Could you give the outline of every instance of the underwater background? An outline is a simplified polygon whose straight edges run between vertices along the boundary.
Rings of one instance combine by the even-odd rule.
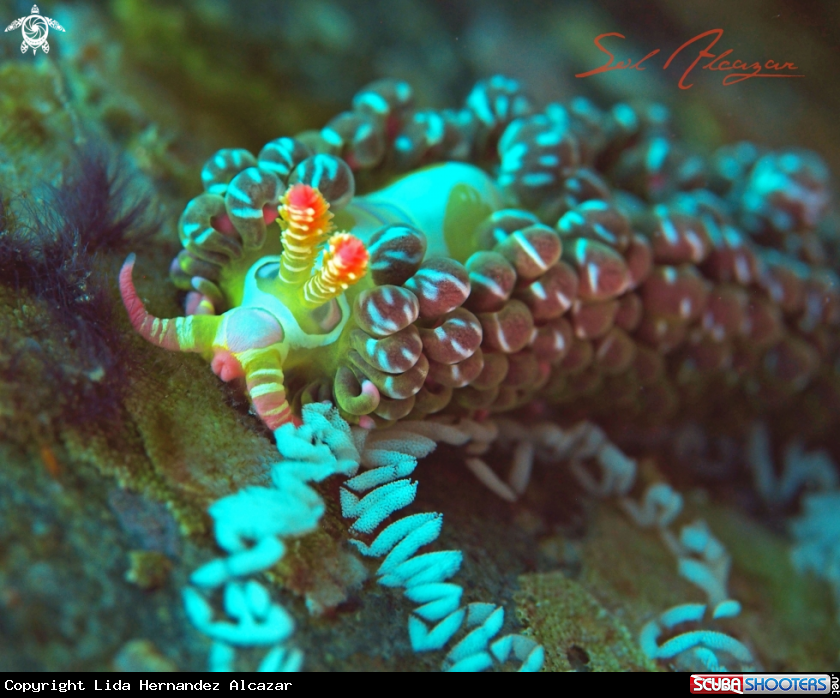
[[[537,111],[584,96],[606,115],[615,104],[628,104],[678,152],[700,156],[696,172],[684,156],[657,170],[650,150],[600,163],[610,185],[651,206],[666,200],[659,187],[729,196],[744,233],[775,254],[765,264],[776,271],[768,294],[794,340],[767,359],[748,388],[740,386],[738,362],[717,344],[692,360],[715,365],[686,375],[672,350],[651,339],[674,383],[647,402],[635,402],[627,387],[589,374],[555,402],[537,397],[513,413],[524,425],[547,419],[567,428],[588,419],[637,464],[633,498],[642,502],[646,484],[667,482],[682,499],[681,524],[704,519],[719,551],[724,590],[741,612],[705,625],[740,641],[752,657],[735,661],[770,671],[836,670],[840,662],[840,526],[839,462],[840,218],[836,208],[836,173],[840,171],[840,5],[834,2],[588,2],[258,1],[166,2],[115,1],[40,5],[40,13],[61,26],[49,32],[49,52],[22,52],[17,28],[0,39],[0,670],[205,670],[212,642],[191,624],[181,596],[194,570],[218,554],[208,507],[215,501],[267,480],[278,455],[271,433],[252,413],[244,391],[220,381],[201,358],[152,348],[134,333],[119,296],[118,270],[130,251],[139,255],[135,280],[146,306],[159,317],[183,316],[183,297],[168,275],[180,247],[178,220],[188,201],[201,194],[203,163],[222,147],[259,151],[270,140],[322,128],[374,80],[394,77],[411,85],[418,108],[459,109],[476,84],[499,73],[517,81]],[[498,497],[464,467],[465,449],[443,444],[416,467],[417,494],[409,511],[443,513],[439,546],[464,552],[457,581],[469,602],[490,601],[506,609],[505,631],[534,639],[544,648],[544,671],[665,670],[700,666],[645,652],[639,636],[666,608],[706,601],[702,585],[678,564],[663,525],[633,526],[619,498],[600,497],[564,464],[536,464],[529,486],[513,504]],[[286,555],[259,578],[295,621],[290,644],[302,651],[306,670],[439,670],[444,651],[415,653],[405,625],[412,606],[399,592],[376,583],[376,568],[349,546],[337,475],[314,486],[326,507],[315,531],[287,542]],[[689,61],[663,71],[665,58],[691,38],[716,27],[725,31],[717,47],[747,61],[790,61],[803,77],[722,83],[722,74],[696,68],[690,90],[677,85]],[[620,70],[576,79],[606,61],[592,40],[610,31],[627,37],[609,44],[619,60],[659,50],[642,71]],[[779,159],[782,184],[750,187],[759,157],[793,152],[791,168]],[[0,0],[0,25],[33,14],[32,4]],[[720,322],[753,306],[721,291]],[[504,442],[484,459],[503,474],[514,450]],[[356,178],[363,193],[385,184],[396,170]],[[257,667],[265,650],[243,649],[235,668]],[[472,159],[493,171],[494,140]],[[661,622],[672,636],[694,625]],[[760,203],[738,205],[756,190]],[[645,308],[658,307],[651,289]]]

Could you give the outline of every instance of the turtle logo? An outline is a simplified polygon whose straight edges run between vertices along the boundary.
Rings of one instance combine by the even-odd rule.
[[[44,53],[48,53],[50,48],[47,39],[50,27],[64,33],[64,28],[53,19],[42,16],[37,5],[33,5],[30,15],[16,20],[6,28],[5,33],[20,27],[23,35],[23,42],[21,46],[21,52],[25,54],[28,48],[32,48],[34,55],[40,47]]]

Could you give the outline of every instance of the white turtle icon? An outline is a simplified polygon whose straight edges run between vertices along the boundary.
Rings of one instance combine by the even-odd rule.
[[[23,40],[20,51],[24,53],[31,47],[34,55],[40,47],[45,54],[49,52],[49,46],[47,38],[50,27],[63,32],[66,30],[53,19],[41,15],[37,5],[33,5],[30,15],[16,20],[5,29],[5,33],[21,27]]]

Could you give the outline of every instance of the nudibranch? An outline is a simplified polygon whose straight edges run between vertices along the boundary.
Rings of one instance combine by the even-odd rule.
[[[541,667],[543,649],[531,638],[509,635],[489,643],[502,628],[504,610],[488,603],[461,604],[462,587],[446,582],[462,564],[459,550],[414,554],[440,533],[441,514],[410,514],[367,536],[414,499],[413,468],[440,441],[468,448],[471,457],[516,443],[512,468],[505,482],[478,456],[465,465],[497,495],[512,502],[524,493],[538,449],[549,459],[571,458],[575,477],[592,496],[614,496],[637,525],[657,528],[679,559],[680,574],[707,592],[712,619],[736,616],[741,607],[725,591],[730,557],[702,523],[682,527],[679,540],[666,530],[682,509],[682,497],[666,483],[652,483],[639,501],[628,497],[637,469],[595,424],[582,421],[566,430],[551,422],[523,423],[538,413],[562,421],[668,419],[681,405],[692,418],[766,412],[811,389],[803,414],[827,413],[840,402],[840,280],[832,266],[840,235],[829,227],[829,172],[817,154],[796,150],[766,152],[744,142],[702,158],[678,147],[664,107],[618,105],[605,112],[581,97],[537,110],[515,81],[497,75],[476,85],[461,109],[416,110],[409,85],[389,79],[367,85],[324,129],[276,139],[255,155],[243,149],[221,149],[202,168],[203,193],[187,204],[178,226],[183,249],[169,268],[173,284],[185,293],[186,317],[159,319],[147,312],[132,283],[133,255],[120,272],[120,288],[132,324],[143,338],[164,349],[201,353],[222,380],[242,380],[255,412],[276,435],[283,462],[272,469],[273,488],[250,488],[213,505],[219,543],[231,557],[208,562],[191,577],[193,585],[209,590],[224,587],[226,613],[242,622],[213,621],[212,605],[194,588],[184,599],[192,622],[215,640],[211,663],[232,665],[233,644],[246,644],[269,625],[273,634],[257,636],[258,644],[273,645],[262,666],[282,667],[293,622],[268,622],[268,592],[253,584],[249,611],[240,577],[275,565],[286,549],[280,538],[310,531],[324,510],[319,496],[305,486],[335,473],[352,476],[341,485],[340,505],[361,554],[382,558],[380,584],[402,588],[417,606],[409,620],[409,637],[416,652],[442,648],[464,624],[467,634],[448,652],[444,668],[481,670],[514,655],[527,671]],[[667,610],[641,632],[642,647],[653,660],[688,653],[708,669],[721,648],[747,667],[753,658],[746,645],[715,631],[696,630],[659,642],[675,626],[704,619],[705,604],[687,604]],[[595,459],[604,474],[597,481],[581,463]],[[514,419],[486,418],[530,406]],[[301,654],[291,653],[286,664],[299,667]],[[403,420],[394,430],[373,432]]]
[[[381,80],[359,91],[348,110],[319,130],[271,141],[256,156],[243,149],[221,149],[202,168],[203,193],[187,204],[178,227],[183,248],[171,265],[171,279],[186,295],[186,317],[166,320],[148,314],[131,283],[132,257],[123,268],[119,284],[133,325],[144,338],[166,349],[202,353],[223,380],[243,379],[255,412],[272,430],[294,419],[302,404],[330,399],[348,422],[370,427],[447,411],[472,416],[508,411],[540,399],[561,404],[577,417],[614,413],[668,416],[682,400],[695,405],[706,395],[712,404],[734,386],[745,405],[777,404],[807,386],[839,357],[840,287],[818,228],[828,209],[828,170],[816,154],[800,151],[763,152],[747,144],[721,149],[707,160],[685,152],[674,142],[665,108],[618,105],[606,113],[581,97],[537,111],[516,81],[497,76],[477,84],[461,109],[418,110],[407,83]]]

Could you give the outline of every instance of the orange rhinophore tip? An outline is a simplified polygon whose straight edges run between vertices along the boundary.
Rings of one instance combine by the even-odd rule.
[[[339,233],[330,238],[328,249],[325,251],[322,268],[305,283],[303,290],[303,303],[310,307],[316,307],[339,295],[347,288],[362,278],[367,270],[369,254],[363,242],[351,234]]]
[[[300,286],[308,279],[318,253],[318,247],[326,238],[332,227],[332,214],[329,210],[329,204],[318,189],[306,184],[295,184],[288,189],[282,199],[279,211],[283,231],[281,237],[283,247],[279,275],[280,279],[293,286]]]
[[[281,202],[280,215],[290,228],[313,235],[317,235],[326,231],[333,216],[329,211],[329,204],[317,188],[304,184],[295,184],[288,189]]]
[[[329,242],[329,247],[325,259],[325,265],[330,262],[335,268],[335,272],[340,279],[348,285],[353,283],[363,276],[367,269],[369,254],[363,242],[351,234],[340,233],[333,236]]]

